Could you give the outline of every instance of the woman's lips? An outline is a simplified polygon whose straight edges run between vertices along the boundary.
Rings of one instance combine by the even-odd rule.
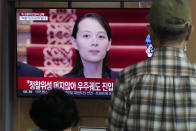
[[[90,53],[94,55],[98,54],[100,51],[98,50],[89,50]]]

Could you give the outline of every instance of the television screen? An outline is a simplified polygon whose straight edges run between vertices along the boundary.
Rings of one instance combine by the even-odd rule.
[[[17,85],[18,96],[37,96],[41,94],[45,94],[53,88],[59,88],[63,90],[74,97],[97,98],[109,98],[113,90],[115,79],[120,71],[129,66],[148,58],[147,51],[146,41],[148,33],[146,29],[147,21],[145,17],[149,10],[150,9],[138,8],[134,8],[130,9],[16,9],[17,33],[17,75],[18,87]]]

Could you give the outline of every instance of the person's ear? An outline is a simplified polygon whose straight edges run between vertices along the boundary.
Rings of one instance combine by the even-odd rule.
[[[189,25],[188,34],[186,38],[186,41],[190,40],[190,38],[194,29],[195,28],[191,25],[190,27]]]
[[[78,49],[78,45],[75,38],[73,37],[71,38],[72,44],[77,51]]]
[[[107,51],[109,51],[111,47],[112,40],[110,38],[109,43],[107,49]]]
[[[146,27],[151,39],[154,37],[154,31],[153,33],[152,29],[150,25],[147,25]]]

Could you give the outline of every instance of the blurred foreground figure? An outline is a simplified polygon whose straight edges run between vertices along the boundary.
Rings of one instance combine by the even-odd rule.
[[[122,71],[117,78],[111,100],[111,105],[109,109],[109,115],[107,123],[109,131],[196,131],[196,65],[189,61],[184,50],[185,45],[189,39],[192,30],[191,21],[191,14],[187,0],[153,0],[152,6],[150,12],[147,17],[150,23],[147,27],[152,44],[155,50],[151,58],[147,60],[134,65],[127,68]]]
[[[30,111],[30,116],[31,118],[38,127],[41,129],[32,131],[63,131],[63,129],[67,129],[76,126],[79,121],[79,115],[77,110],[76,105],[74,101],[71,96],[70,96],[63,91],[61,90],[56,90],[52,89],[48,94],[42,96],[33,102]]]

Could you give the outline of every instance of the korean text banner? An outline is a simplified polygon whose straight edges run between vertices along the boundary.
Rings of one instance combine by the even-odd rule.
[[[107,97],[111,96],[111,94],[113,90],[115,79],[108,79],[88,78],[53,78],[35,77],[18,77],[18,94],[24,96],[32,96],[41,94],[45,94],[50,90],[54,88],[62,89],[63,90],[67,93],[76,97],[84,96],[89,97],[94,97],[99,96]]]

